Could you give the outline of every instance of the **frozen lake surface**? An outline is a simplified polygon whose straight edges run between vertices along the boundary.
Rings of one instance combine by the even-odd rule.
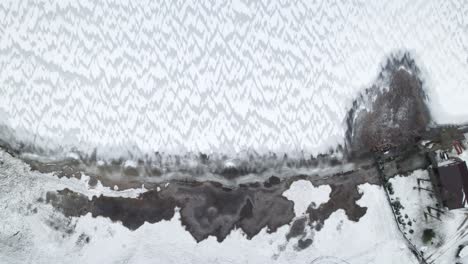
[[[468,120],[464,106],[468,100],[468,8],[464,1],[420,1],[328,1],[321,3],[306,1],[293,4],[276,2],[244,1],[226,4],[185,1],[174,3],[148,1],[79,2],[59,1],[1,1],[0,7],[0,111],[1,139],[8,141],[17,140],[50,150],[75,148],[88,153],[98,146],[100,156],[115,157],[159,151],[174,153],[193,151],[231,153],[245,150],[318,153],[343,141],[345,131],[344,120],[353,98],[376,79],[381,66],[390,54],[410,53],[421,70],[434,119],[439,123],[464,122]]]

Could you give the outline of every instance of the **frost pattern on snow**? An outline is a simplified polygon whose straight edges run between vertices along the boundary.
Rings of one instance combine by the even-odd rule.
[[[246,149],[291,151],[300,150],[317,151],[333,145],[343,138],[346,110],[355,94],[374,79],[382,62],[389,53],[403,49],[413,52],[426,75],[433,100],[432,109],[447,103],[436,117],[440,120],[448,114],[459,120],[460,108],[468,99],[468,5],[463,1],[323,1],[299,1],[292,4],[282,1],[251,1],[219,2],[177,1],[15,1],[0,1],[0,124],[11,128],[20,139],[51,148],[69,144],[88,150],[94,146],[113,147],[113,151],[134,147],[143,151],[213,151],[228,152]],[[447,92],[457,96],[440,97]]]

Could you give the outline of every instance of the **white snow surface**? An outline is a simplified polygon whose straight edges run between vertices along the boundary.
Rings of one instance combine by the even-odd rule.
[[[311,182],[306,180],[299,180],[292,183],[289,189],[284,192],[283,196],[294,202],[294,211],[297,216],[302,216],[306,211],[309,205],[313,202],[317,208],[321,204],[327,202],[329,199],[331,191],[331,187],[327,185],[318,186],[318,187],[313,186]]]
[[[345,113],[357,94],[374,81],[387,56],[395,52],[410,51],[421,70],[430,100],[430,107],[436,122],[468,121],[464,107],[468,99],[468,6],[464,0],[332,1],[298,1],[291,3],[280,1],[239,1],[224,3],[193,1],[121,1],[7,0],[0,3],[0,124],[11,129],[11,133],[2,132],[1,138],[11,142],[12,137],[30,144],[55,151],[74,148],[88,153],[97,146],[101,155],[115,157],[159,151],[175,153],[190,151],[233,153],[243,150],[290,152],[300,151],[320,152],[343,141]]]
[[[406,226],[400,226],[406,233],[408,238],[420,249],[425,246],[422,241],[422,233],[425,228],[434,228],[434,223],[438,224],[440,221],[434,219],[429,216],[425,221],[424,212],[427,211],[427,206],[436,207],[437,201],[433,194],[425,190],[418,190],[417,187],[425,188],[429,190],[433,190],[431,182],[424,181],[420,182],[420,185],[417,184],[418,179],[430,180],[428,170],[419,169],[415,171],[408,176],[403,176],[397,175],[389,180],[393,187],[394,194],[389,196],[396,201],[399,201],[404,208],[400,210],[402,217],[405,222]],[[411,226],[407,225],[409,221],[413,222]],[[409,230],[414,230],[413,234],[409,234]],[[408,214],[408,218],[403,217]],[[437,214],[433,211],[433,215]]]
[[[128,263],[181,263],[303,263],[345,263],[402,263],[409,264],[417,262],[406,246],[397,230],[381,187],[367,184],[358,187],[364,196],[358,201],[359,205],[368,207],[367,213],[357,222],[349,221],[343,210],[335,211],[325,223],[321,231],[308,230],[308,236],[313,238],[313,245],[301,251],[297,251],[295,247],[297,239],[285,240],[290,226],[282,226],[276,233],[268,234],[265,229],[249,241],[240,230],[235,230],[220,244],[212,237],[197,244],[180,223],[178,212],[173,219],[153,224],[146,223],[135,231],[130,231],[119,223],[114,223],[104,217],[92,218],[90,214],[69,220],[46,204],[37,202],[38,197],[44,197],[46,191],[67,187],[89,195],[86,181],[59,179],[49,174],[41,174],[30,171],[25,164],[0,151],[0,158],[3,162],[0,172],[0,203],[2,207],[0,211],[0,263]],[[127,195],[122,192],[106,189],[106,195]],[[89,243],[85,243],[79,236],[89,236]],[[74,230],[69,234],[65,233],[67,229]],[[57,230],[50,225],[58,226]],[[136,194],[139,190],[131,190]]]
[[[394,199],[399,200],[404,208],[401,211],[402,216],[409,215],[409,219],[403,218],[406,224],[410,219],[412,226],[400,226],[405,233],[406,231],[406,236],[419,250],[423,251],[427,262],[440,264],[467,263],[467,257],[456,258],[459,245],[468,245],[468,211],[465,209],[452,210],[440,215],[440,220],[428,216],[427,221],[424,216],[424,212],[427,212],[427,206],[436,207],[437,200],[427,191],[414,189],[417,185],[417,179],[430,179],[427,170],[418,170],[407,176],[397,176],[390,179],[395,193],[391,197]],[[436,234],[431,243],[423,244],[422,237],[424,229],[432,229]],[[422,181],[420,187],[428,189],[432,189],[431,183]],[[432,211],[432,215],[436,215],[436,211]],[[410,229],[414,231],[413,235],[409,231]]]

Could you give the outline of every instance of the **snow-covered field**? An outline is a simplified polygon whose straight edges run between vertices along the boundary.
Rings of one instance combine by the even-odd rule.
[[[427,206],[436,208],[436,203],[438,202],[429,190],[434,190],[430,182],[423,181],[418,185],[418,179],[430,180],[427,170],[418,170],[407,176],[397,176],[389,180],[392,186],[394,193],[390,196],[393,202],[398,201],[403,207],[398,210],[401,217],[400,228],[415,247],[422,252],[428,263],[447,264],[457,263],[468,263],[468,257],[456,259],[457,251],[459,250],[458,246],[468,244],[468,211],[465,209],[461,209],[446,211],[439,215],[439,219],[433,218],[437,216],[437,212],[433,208],[430,215],[423,215],[428,212]],[[434,237],[425,241],[424,234],[425,229],[434,231]],[[426,188],[418,191],[417,187]],[[457,154],[451,153],[455,156]]]
[[[368,207],[367,213],[357,222],[349,221],[343,210],[339,210],[332,214],[320,231],[314,231],[307,227],[306,236],[314,241],[307,249],[299,250],[295,247],[298,238],[285,239],[290,226],[283,226],[276,233],[268,234],[265,229],[249,241],[239,229],[234,231],[220,244],[213,236],[197,244],[191,235],[181,225],[178,212],[173,219],[153,224],[146,223],[135,231],[130,231],[119,223],[113,223],[107,218],[86,216],[69,220],[60,213],[53,210],[50,205],[36,200],[45,196],[46,191],[67,187],[73,190],[90,195],[101,193],[131,197],[143,190],[114,191],[107,188],[88,189],[85,176],[80,180],[62,178],[30,171],[25,164],[0,151],[0,205],[0,263],[185,263],[312,263],[354,263],[417,263],[397,230],[381,187],[367,184],[358,187],[364,194],[357,204]],[[284,194],[298,205],[314,203],[318,206],[328,200],[329,187],[323,186],[316,188],[307,181],[300,180],[294,183]],[[301,205],[296,212],[298,217],[303,217]],[[289,191],[309,194],[291,196]]]
[[[427,220],[423,213],[428,212],[427,207],[430,206],[436,208],[437,201],[435,197],[431,196],[432,186],[430,182],[426,182],[422,181],[418,186],[417,180],[420,179],[429,180],[429,176],[427,170],[418,170],[407,176],[397,176],[389,180],[395,193],[390,195],[393,203],[398,202],[402,205],[402,209],[397,209],[394,211],[399,211],[400,227],[405,234],[414,245],[420,250],[424,252],[432,250],[436,248],[442,234],[438,233],[436,237],[424,244],[422,237],[424,229],[433,229],[439,232],[441,221],[435,219],[428,215]],[[437,212],[433,210],[432,215],[436,216]],[[427,189],[428,190],[416,189],[419,187]]]
[[[301,216],[306,213],[308,207],[313,201],[317,207],[321,204],[329,200],[331,190],[330,186],[324,185],[325,186],[314,187],[310,181],[302,180],[298,180],[300,181],[293,182],[288,190],[283,193],[283,195],[290,200],[294,201],[294,211],[297,216]]]
[[[11,141],[10,136],[47,149],[69,148],[74,147],[87,152],[98,146],[102,155],[111,156],[146,153],[155,150],[174,153],[193,151],[232,153],[248,149],[259,151],[298,152],[302,150],[314,153],[325,150],[343,140],[346,111],[357,93],[374,81],[388,54],[409,51],[422,71],[435,120],[442,123],[468,120],[464,105],[468,99],[468,6],[464,0],[336,1],[302,1],[291,3],[276,1],[237,1],[226,3],[187,1],[171,2],[161,1],[8,1],[0,1],[0,124],[12,129],[10,135],[2,128],[2,138]]]

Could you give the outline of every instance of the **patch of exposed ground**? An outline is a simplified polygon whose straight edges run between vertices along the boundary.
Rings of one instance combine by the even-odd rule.
[[[357,205],[356,202],[358,200],[362,197],[362,193],[358,192],[357,188],[350,188],[345,185],[337,184],[331,185],[332,190],[330,196],[330,201],[321,205],[317,208],[309,207],[308,211],[309,217],[315,228],[318,232],[322,227],[325,220],[328,219],[331,214],[339,209],[344,209],[348,218],[349,219],[357,222],[367,212],[367,208]]]
[[[329,200],[316,208],[313,204],[308,207],[307,212],[309,216],[310,222],[316,230],[320,230],[325,220],[329,218],[332,213],[340,209],[344,210],[349,220],[353,221],[357,221],[366,214],[367,208],[359,206],[356,202],[362,197],[362,193],[359,193],[358,186],[365,183],[376,184],[380,184],[379,173],[376,167],[372,166],[368,167],[365,167],[353,172],[337,175],[331,180],[319,180],[312,182],[319,185],[324,184],[330,185],[331,191]]]
[[[306,224],[308,219],[305,217],[301,217],[293,222],[291,225],[290,229],[286,237],[288,240],[295,237],[303,236],[305,231]]]
[[[211,182],[193,184],[172,183],[158,192],[154,190],[141,194],[137,199],[118,197],[94,197],[90,200],[84,195],[66,189],[56,192],[48,192],[46,200],[61,211],[67,216],[81,216],[89,212],[95,217],[100,216],[108,217],[114,221],[121,221],[123,225],[130,229],[135,230],[146,222],[153,223],[171,219],[174,214],[175,207],[180,207],[181,222],[197,241],[203,240],[210,236],[215,236],[219,241],[223,241],[233,228],[239,228],[243,230],[249,239],[259,233],[264,227],[268,227],[268,232],[274,232],[277,228],[290,222],[294,218],[293,203],[281,195],[286,186],[282,184],[277,184],[266,187],[259,184],[245,185],[235,189],[229,189]]]

